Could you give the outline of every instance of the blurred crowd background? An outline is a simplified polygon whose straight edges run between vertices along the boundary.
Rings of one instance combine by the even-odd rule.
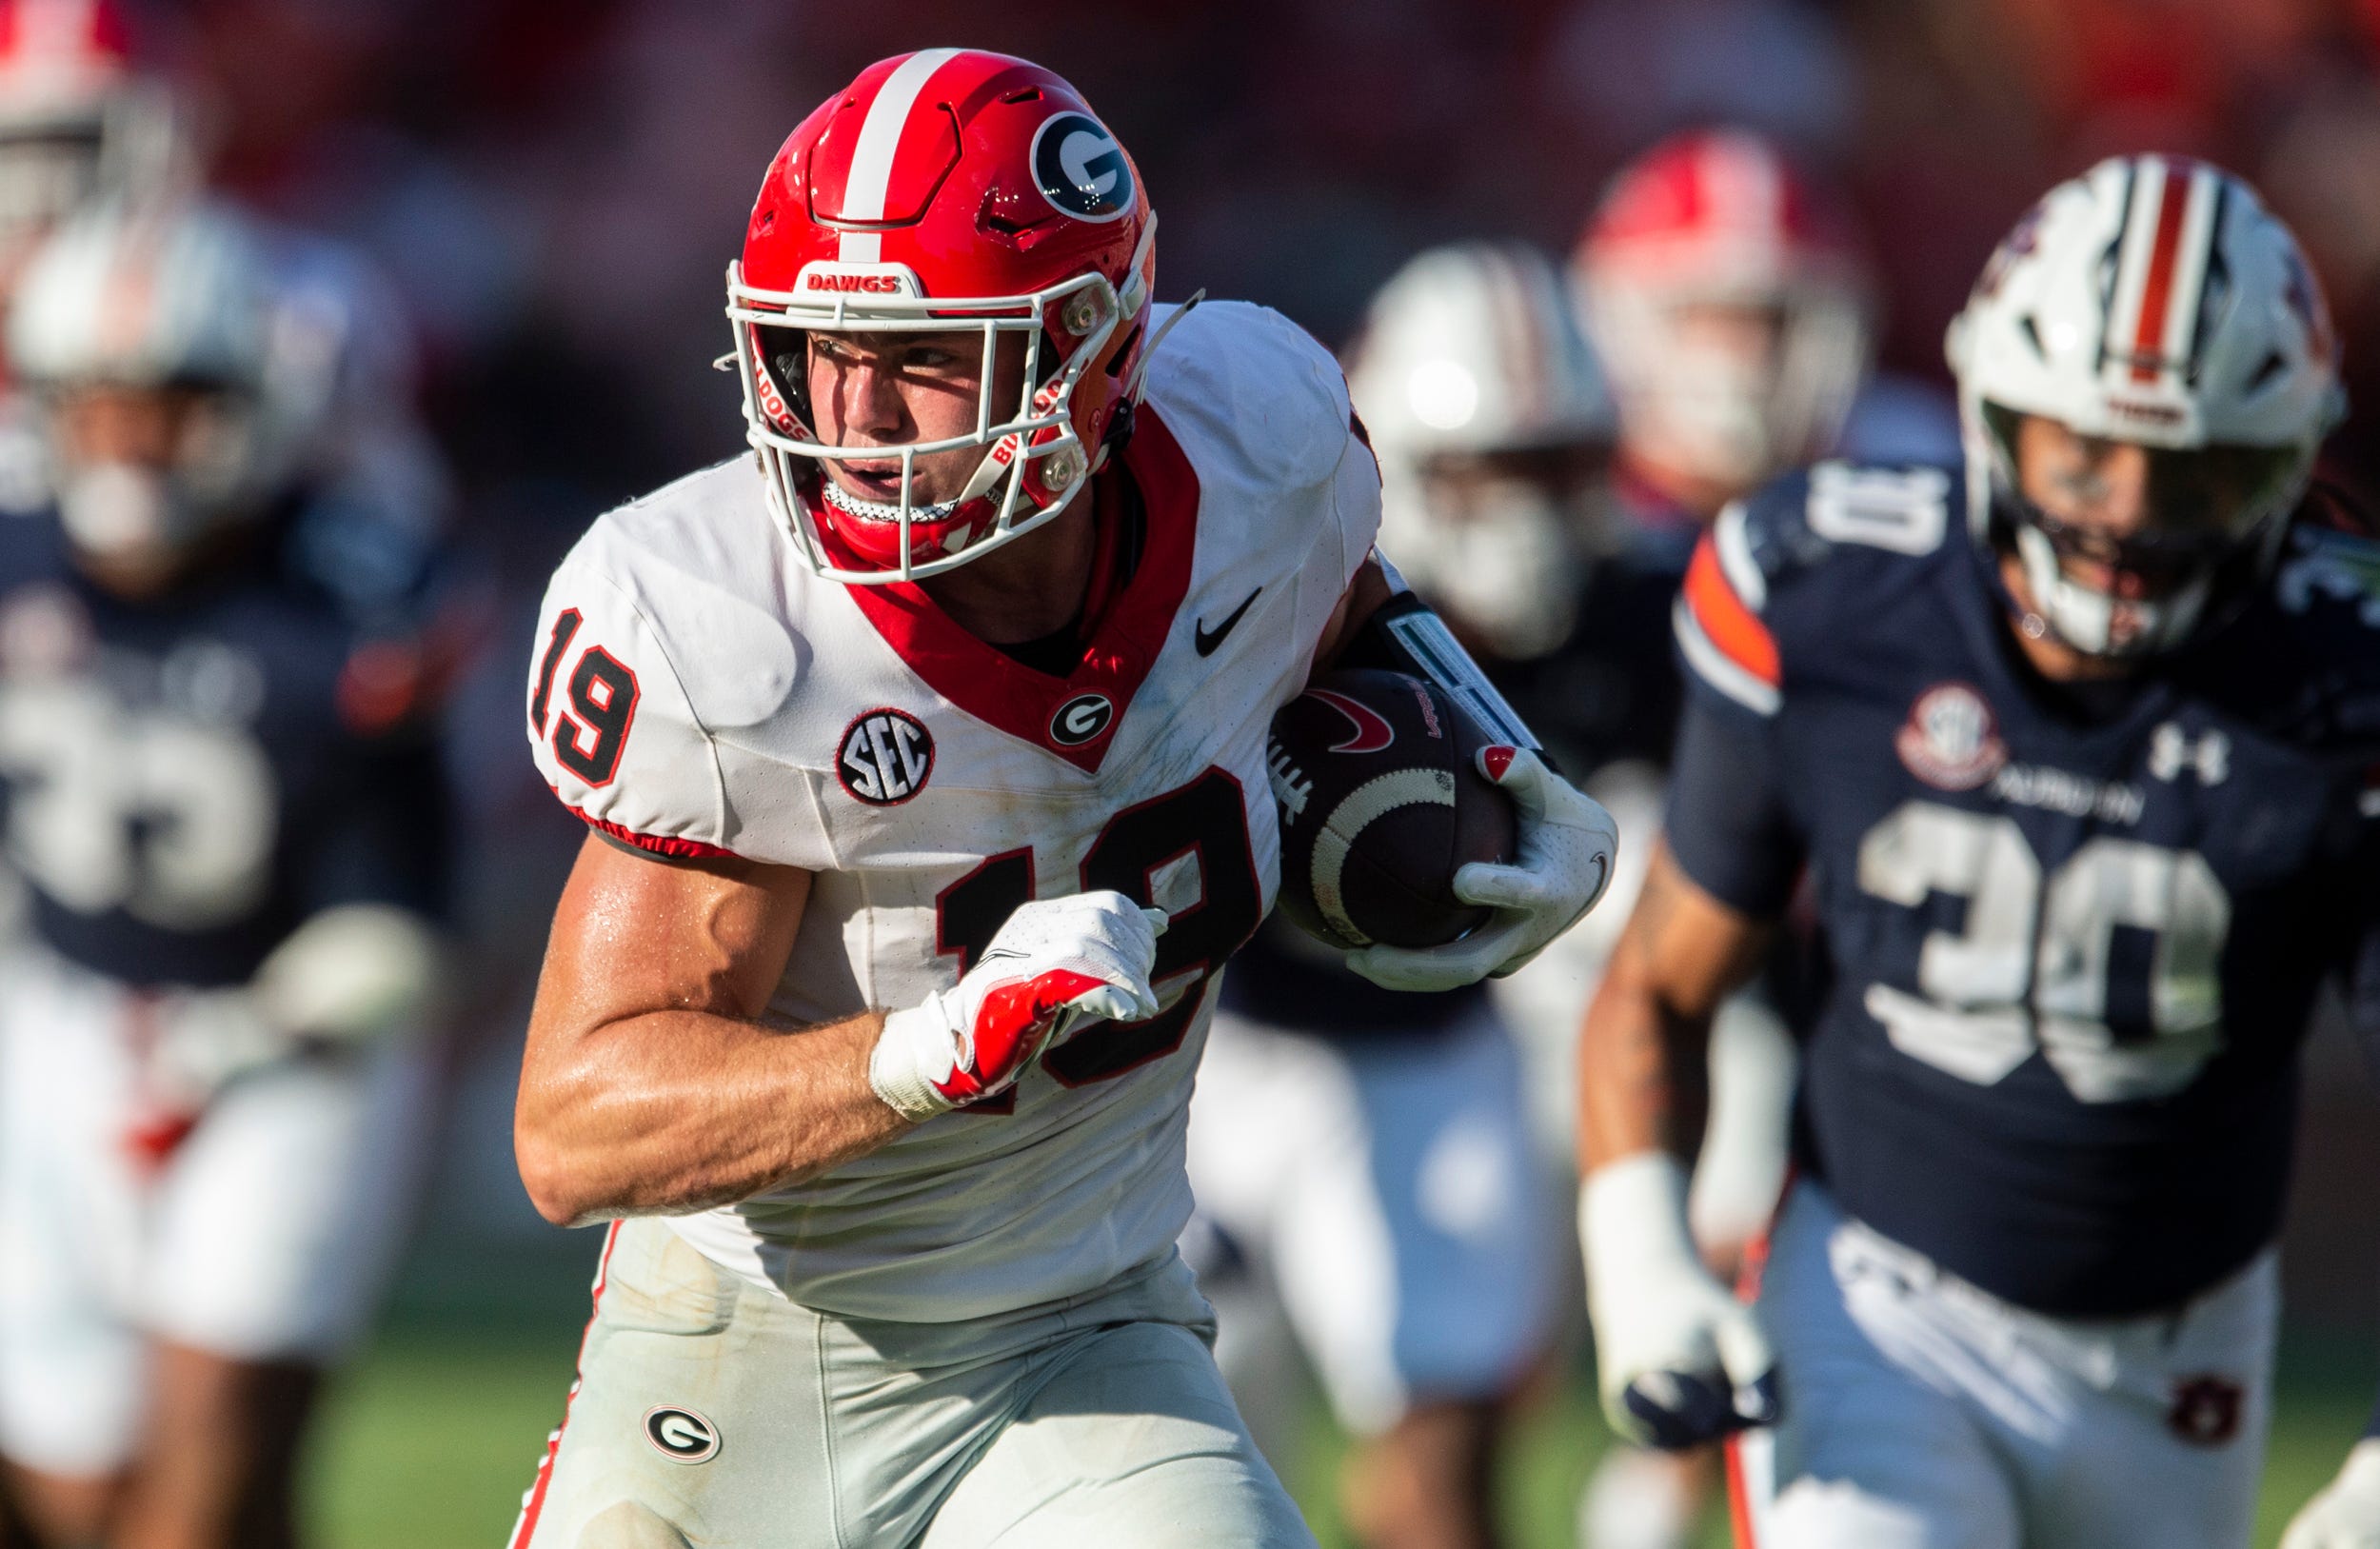
[[[1158,289],[1261,299],[1339,346],[1378,283],[1427,244],[1489,234],[1567,249],[1610,171],[1662,132],[1724,120],[1770,131],[1842,180],[1863,218],[1884,288],[1883,367],[1945,385],[1941,333],[1996,237],[2051,183],[2117,150],[2198,153],[2249,176],[2301,235],[2330,288],[2355,399],[2380,406],[2380,0],[1146,0],[1131,6],[921,0],[873,7],[759,0],[188,0],[133,10],[211,121],[220,181],[277,216],[349,238],[376,256],[405,294],[420,334],[426,412],[457,474],[456,532],[498,599],[484,658],[451,712],[473,1010],[455,1054],[444,1160],[386,1340],[348,1390],[317,1469],[334,1542],[493,1542],[560,1400],[592,1241],[545,1229],[527,1209],[508,1158],[509,1076],[546,917],[580,828],[542,788],[520,740],[518,705],[535,600],[561,551],[605,506],[741,447],[735,385],[710,366],[727,345],[721,280],[768,155],[807,109],[875,57],[946,42],[1026,54],[1072,78],[1133,150],[1162,223]],[[2291,1285],[2301,1326],[2365,1330],[2375,1313],[2368,1180],[2380,1160],[2349,1051],[2319,1044]],[[2330,471],[2353,488],[2380,487],[2380,441],[2368,407],[2334,440]],[[2314,1362],[2351,1391],[2370,1357],[2360,1336]],[[1549,1468],[1577,1470],[1557,1439],[1540,1447]]]

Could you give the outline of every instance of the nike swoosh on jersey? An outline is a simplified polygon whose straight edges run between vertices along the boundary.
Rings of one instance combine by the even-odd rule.
[[[1200,657],[1210,656],[1240,622],[1264,588],[1260,586],[1254,590],[1211,632],[1202,620],[1198,621],[1194,627],[1194,647]]]

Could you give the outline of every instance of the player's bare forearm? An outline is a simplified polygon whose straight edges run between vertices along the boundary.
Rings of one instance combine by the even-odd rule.
[[[516,1111],[516,1155],[532,1201],[548,1220],[574,1224],[625,1214],[686,1212],[744,1198],[865,1154],[909,1127],[872,1092],[866,1067],[883,1019],[874,1012],[806,1030],[773,1028],[759,1022],[788,960],[810,885],[808,873],[736,861],[664,864],[589,838],[560,902],[531,1022]]]
[[[1750,979],[1760,961],[1772,926],[1734,910],[1699,887],[1678,868],[1664,843],[1655,853],[1643,886],[1587,1015],[1579,1037],[1580,1161],[1582,1174],[1626,1155],[1661,1148],[1689,1160],[1698,1146],[1708,1108],[1708,1043],[1713,1017],[1725,998]]]

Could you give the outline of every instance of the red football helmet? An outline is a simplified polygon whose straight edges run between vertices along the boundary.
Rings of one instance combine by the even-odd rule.
[[[0,0],[0,276],[14,271],[44,234],[67,214],[93,196],[109,192],[145,198],[166,180],[181,150],[181,129],[163,84],[142,69],[126,18],[112,0]]]
[[[1153,218],[1132,159],[1075,89],[1056,74],[1021,59],[978,50],[929,50],[878,62],[798,126],[769,167],[727,288],[749,439],[807,561],[824,577],[854,584],[903,581],[941,573],[1031,530],[1061,510],[1102,464],[1137,380],[1153,274]],[[937,441],[845,447],[822,445],[806,399],[806,332],[981,332],[983,370],[974,431]],[[973,445],[987,450],[958,500],[922,506],[911,498],[916,457]],[[823,479],[821,460],[901,458],[899,503],[862,502]],[[996,406],[993,366],[1001,335],[1024,336],[1025,370],[1021,402]]]
[[[1869,362],[1872,288],[1862,247],[1848,213],[1769,142],[1745,130],[1718,129],[1681,133],[1653,147],[1617,175],[1579,241],[1572,265],[1589,327],[1612,376],[1625,440],[1644,455],[1711,481],[1747,487],[1831,447]],[[1696,309],[1730,308],[1774,320],[1767,348],[1741,348],[1742,340],[1696,330]]]

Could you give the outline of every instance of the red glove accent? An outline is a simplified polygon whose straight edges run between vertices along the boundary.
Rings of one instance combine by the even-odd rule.
[[[949,1081],[931,1082],[937,1091],[954,1103],[972,1102],[1004,1085],[1009,1075],[1038,1053],[1056,1020],[1076,999],[1103,986],[1104,981],[1073,970],[1052,969],[1028,980],[1001,984],[985,993],[971,1033],[971,1060],[954,1070]]]

